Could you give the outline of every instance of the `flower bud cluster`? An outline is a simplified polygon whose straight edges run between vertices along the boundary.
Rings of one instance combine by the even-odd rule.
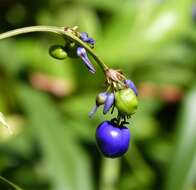
[[[126,119],[130,117],[136,111],[138,104],[137,98],[138,94],[137,88],[131,80],[125,78],[121,71],[111,69],[106,71],[105,76],[106,74],[106,82],[108,86],[108,91],[99,93],[96,98],[96,103],[93,109],[88,116],[92,117],[95,113],[99,106],[103,105],[103,114],[107,114],[111,108],[112,110],[112,114],[115,107],[118,111],[118,115],[117,118],[114,118],[110,121],[104,121],[97,127],[96,132],[96,137],[97,145],[101,153],[105,156],[110,158],[114,158],[122,156],[126,153],[129,147],[131,135],[129,128],[124,125],[127,124]],[[124,120],[123,122],[119,121],[123,118]]]

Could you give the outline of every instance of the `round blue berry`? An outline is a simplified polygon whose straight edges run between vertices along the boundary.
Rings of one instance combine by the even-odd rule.
[[[104,156],[112,158],[119,157],[123,155],[128,149],[130,140],[130,132],[128,128],[124,126],[119,126],[116,124],[110,121],[103,121],[98,127],[96,131],[96,136],[97,144],[101,152],[102,152]]]

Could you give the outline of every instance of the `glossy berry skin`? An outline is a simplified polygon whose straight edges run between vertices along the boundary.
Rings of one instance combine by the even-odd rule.
[[[123,155],[128,150],[130,139],[130,132],[128,128],[124,126],[119,126],[116,124],[109,121],[103,121],[98,127],[96,131],[96,138],[97,144],[101,152],[102,152],[104,156],[112,158],[119,157]]]
[[[116,92],[115,95],[115,105],[118,110],[121,114],[122,115],[126,115],[128,116],[134,114],[137,109],[138,105],[138,101],[135,93],[132,89],[128,88],[129,89],[124,89]]]

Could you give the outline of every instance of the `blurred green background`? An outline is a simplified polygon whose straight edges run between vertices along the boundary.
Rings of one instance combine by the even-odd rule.
[[[88,119],[88,113],[93,105],[96,94],[104,89],[104,79],[103,75],[98,67],[95,75],[90,74],[79,59],[67,59],[63,61],[56,60],[49,56],[48,49],[52,44],[64,44],[56,35],[38,33],[28,34],[0,41],[0,111],[4,113],[13,131],[13,136],[4,128],[0,127],[0,175],[27,190],[169,190],[196,190],[196,49],[196,2],[189,0],[51,0],[36,0],[32,1],[22,0],[0,0],[0,32],[31,25],[79,26],[79,30],[87,32],[96,39],[95,51],[110,67],[122,69],[128,78],[132,79],[136,84],[139,90],[139,107],[138,111],[131,120],[129,125],[132,135],[131,146],[127,154],[122,159],[104,159],[96,148],[95,139],[95,131],[98,124],[104,120],[111,118],[111,116],[103,116],[100,110],[92,120]],[[6,190],[13,189],[4,182],[0,180],[0,190]]]

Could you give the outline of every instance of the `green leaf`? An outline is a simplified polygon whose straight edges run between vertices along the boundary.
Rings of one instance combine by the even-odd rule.
[[[59,111],[51,100],[47,95],[43,94],[24,86],[18,89],[18,96],[24,110],[27,114],[32,132],[37,138],[43,152],[43,167],[46,170],[42,172],[49,176],[52,184],[53,189],[58,190],[66,189],[67,190],[91,190],[92,188],[91,170],[90,165],[90,161],[84,151],[76,141],[75,137],[70,128],[69,123],[65,123],[62,116]]]
[[[192,179],[189,175],[192,170],[192,167],[194,163],[196,156],[196,119],[195,115],[196,111],[196,88],[189,93],[185,99],[181,109],[181,113],[179,117],[178,130],[178,135],[175,154],[170,156],[173,158],[173,162],[171,164],[166,183],[165,188],[165,190],[172,190],[176,189],[181,190],[187,190],[191,182],[190,179]],[[195,176],[195,171],[194,174]]]

